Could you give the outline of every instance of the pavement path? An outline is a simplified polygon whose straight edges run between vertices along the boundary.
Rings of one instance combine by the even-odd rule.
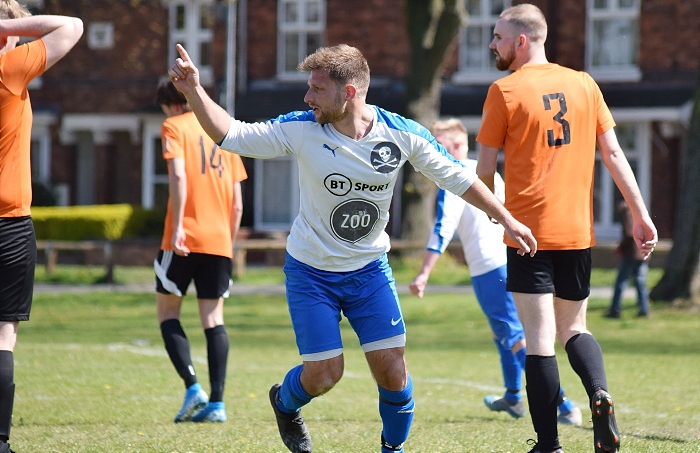
[[[67,293],[112,292],[151,293],[155,290],[153,283],[145,284],[104,284],[80,285],[36,283],[34,287],[35,294]],[[238,295],[256,294],[275,295],[281,295],[285,293],[284,284],[270,285],[255,285],[234,283],[231,289],[231,294]],[[473,287],[469,285],[429,285],[427,289],[429,294],[447,293],[452,294],[462,293],[473,294]],[[612,298],[612,287],[595,287],[591,289],[591,297]],[[401,295],[410,294],[407,284],[397,284],[397,290]],[[635,297],[634,289],[628,287],[625,293],[625,297]]]

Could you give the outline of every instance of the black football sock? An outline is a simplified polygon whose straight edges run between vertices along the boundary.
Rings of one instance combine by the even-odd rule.
[[[207,340],[208,360],[211,390],[210,402],[218,402],[222,400],[226,376],[227,360],[229,349],[229,338],[224,325],[219,325],[204,330]]]
[[[560,447],[558,438],[557,419],[557,411],[560,383],[556,356],[539,356],[527,355],[525,365],[526,385],[528,404],[534,428],[538,436],[538,445],[541,451],[553,451]]]
[[[12,417],[15,390],[14,375],[14,368],[13,351],[0,350],[0,441],[6,442],[9,440]]]
[[[581,380],[590,400],[597,390],[602,389],[607,391],[607,380],[604,365],[602,351],[599,344],[591,334],[579,334],[572,337],[567,343],[565,347],[572,369],[577,373]]]
[[[191,359],[189,342],[181,325],[179,319],[170,319],[161,323],[160,327],[166,350],[176,370],[183,380],[186,389],[197,382],[195,371]]]

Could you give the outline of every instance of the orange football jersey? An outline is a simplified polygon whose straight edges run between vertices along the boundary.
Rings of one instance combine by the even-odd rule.
[[[595,244],[593,225],[593,187],[596,144],[596,137],[612,128],[615,124],[598,86],[588,74],[550,63],[525,66],[491,85],[484,105],[482,123],[477,139],[479,143],[504,150],[506,200],[505,205],[515,218],[531,229],[541,250],[585,249]],[[505,243],[512,247],[519,247],[506,236]]]
[[[208,136],[201,127],[193,113],[189,112],[166,119],[161,130],[164,159],[183,158],[187,177],[187,199],[185,204],[183,224],[186,235],[186,245],[191,252],[232,257],[231,220],[233,197],[233,184],[248,178],[240,156],[221,150]],[[169,199],[161,248],[165,250],[172,250],[171,242],[173,231],[171,204]]]
[[[46,49],[42,40],[38,39],[29,43],[18,46],[0,56],[0,217],[16,217],[29,216],[32,198],[30,148],[33,116],[27,86],[31,80],[44,72],[46,65]]]

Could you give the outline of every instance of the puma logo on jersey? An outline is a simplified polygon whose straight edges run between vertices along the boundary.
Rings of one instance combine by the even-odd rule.
[[[335,150],[339,148],[338,147],[334,148],[331,148],[329,145],[325,144],[324,143],[323,148],[328,150],[332,152],[333,156],[336,157],[336,153]]]

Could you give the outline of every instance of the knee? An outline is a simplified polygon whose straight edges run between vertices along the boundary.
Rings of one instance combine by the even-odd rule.
[[[319,396],[331,390],[340,380],[343,374],[344,366],[342,359],[338,360],[331,359],[320,362],[305,362],[301,378],[304,389],[312,396]]]

